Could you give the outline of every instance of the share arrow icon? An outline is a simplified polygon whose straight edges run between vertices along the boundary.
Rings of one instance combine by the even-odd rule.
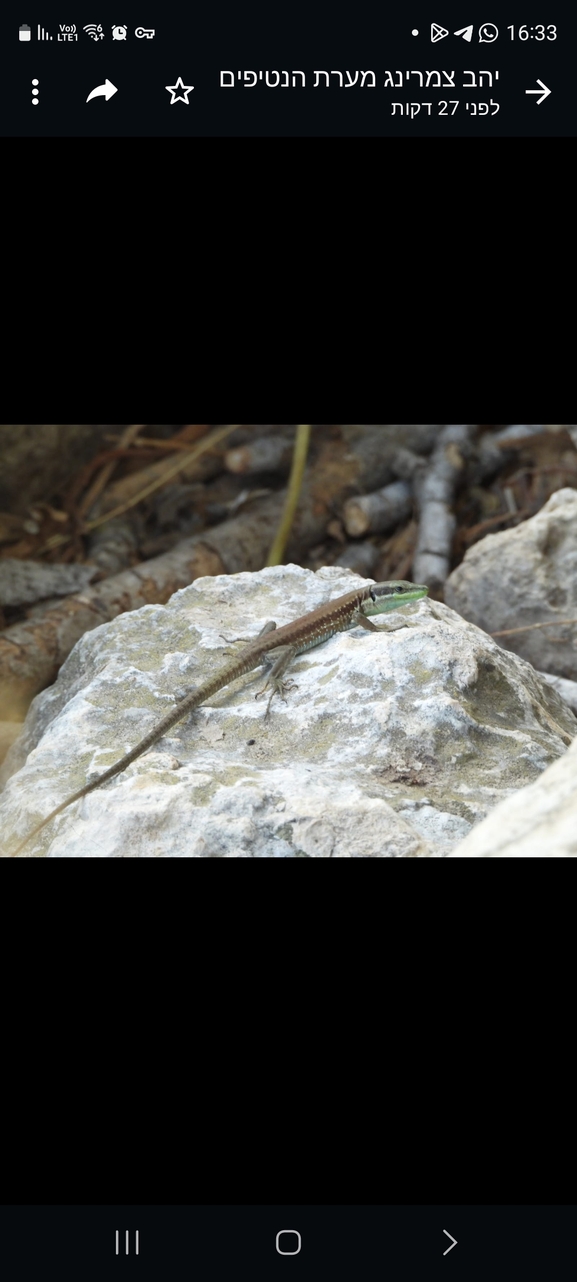
[[[104,84],[98,86],[90,92],[86,100],[87,102],[92,99],[98,96],[105,96],[106,101],[117,92],[117,88],[107,79]]]
[[[473,24],[453,32],[456,36],[460,36],[469,42],[472,40]]]

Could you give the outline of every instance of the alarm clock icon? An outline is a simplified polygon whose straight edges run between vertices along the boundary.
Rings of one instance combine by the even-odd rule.
[[[127,26],[115,26],[112,30],[112,35],[114,40],[125,40],[127,35]]]

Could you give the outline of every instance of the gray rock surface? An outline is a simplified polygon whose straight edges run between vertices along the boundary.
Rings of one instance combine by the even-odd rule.
[[[534,780],[563,753],[577,731],[577,720],[555,691],[522,658],[507,652],[443,604],[425,599],[376,620],[388,633],[345,632],[297,658],[290,672],[298,686],[275,700],[265,721],[265,701],[253,698],[264,682],[259,670],[245,675],[176,725],[169,735],[122,774],[61,813],[30,845],[30,857],[443,857],[502,799]],[[251,573],[198,579],[163,606],[150,605],[123,615],[84,635],[65,662],[54,685],[33,701],[21,736],[9,752],[1,772],[0,829],[4,855],[57,804],[133,747],[189,687],[205,680],[226,658],[224,637],[254,637],[269,618],[283,624],[364,582],[339,567],[325,567],[316,574],[289,564]]]
[[[558,620],[577,619],[577,490],[564,487],[552,495],[540,512],[516,528],[489,535],[469,549],[460,565],[450,575],[445,585],[444,600],[463,617],[491,633],[535,623],[556,624],[496,638],[499,644],[528,660],[539,671],[577,681],[577,622],[562,625]]]
[[[552,686],[571,709],[573,713],[577,716],[577,681],[573,681],[544,672],[538,672],[539,675]]]
[[[535,783],[524,788],[502,803],[461,842],[449,854],[454,857],[577,857],[577,740],[574,740],[566,753],[546,770]]]

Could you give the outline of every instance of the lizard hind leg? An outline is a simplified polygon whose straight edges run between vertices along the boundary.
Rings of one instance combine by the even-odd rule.
[[[243,638],[239,637],[235,638],[228,638],[223,634],[219,634],[227,643],[233,645],[241,642],[246,645],[251,644],[255,639],[254,637],[250,638]],[[276,629],[277,625],[275,621],[268,621],[258,633],[257,637],[267,634],[267,633]],[[225,651],[224,654],[228,653],[233,654],[235,651]]]
[[[279,694],[285,703],[284,691],[297,687],[292,680],[283,681],[283,675],[297,653],[296,647],[292,646],[280,647],[275,653],[271,652],[264,657],[273,664],[271,671],[263,687],[255,694],[255,698],[262,696],[270,685],[272,689],[268,702],[265,717],[269,715],[270,704],[275,693]]]

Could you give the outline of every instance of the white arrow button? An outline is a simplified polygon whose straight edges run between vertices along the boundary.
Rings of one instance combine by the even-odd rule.
[[[447,1250],[443,1252],[443,1256],[450,1252],[449,1251],[453,1249],[453,1246],[457,1244],[457,1240],[453,1238],[451,1234],[446,1230],[442,1230],[451,1240],[451,1246],[448,1247]]]
[[[105,96],[107,101],[111,96],[117,92],[117,88],[107,79],[104,84],[101,84],[90,92],[86,100],[87,102],[91,99],[97,96]]]
[[[551,90],[546,87],[543,82],[537,79],[537,84],[541,86],[541,90],[537,89],[524,91],[528,94],[538,94],[542,91],[541,95],[537,100],[537,106],[551,93]]]

